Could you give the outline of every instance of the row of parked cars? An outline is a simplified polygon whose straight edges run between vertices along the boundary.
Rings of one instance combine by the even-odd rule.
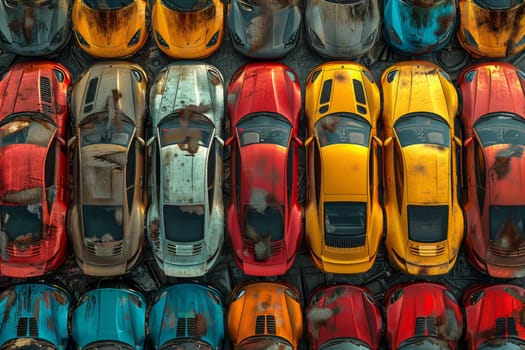
[[[473,349],[522,349],[525,345],[525,329],[522,319],[525,289],[511,284],[476,285],[464,292],[461,304],[447,286],[432,282],[416,282],[395,285],[386,292],[383,309],[366,288],[348,284],[318,287],[308,298],[304,314],[299,292],[291,283],[262,281],[239,284],[233,291],[227,307],[220,292],[210,286],[192,283],[181,283],[160,288],[149,300],[138,290],[124,285],[124,282],[99,282],[86,291],[75,302],[66,289],[57,285],[30,283],[13,285],[0,294],[0,315],[3,321],[0,333],[0,346],[7,350],[62,350],[71,345],[80,350],[108,349],[139,350],[146,348],[159,349],[221,349],[228,339],[236,350],[271,349],[288,350],[297,349],[305,334],[309,349],[358,350],[387,348],[403,350],[420,349],[454,349],[458,348]]]
[[[440,1],[420,0],[354,0],[350,1],[320,0],[182,0],[78,0],[19,1],[6,0],[0,4],[0,45],[18,55],[40,56],[56,53],[67,44],[71,32],[84,52],[99,58],[117,58],[131,56],[143,47],[151,34],[159,49],[170,57],[180,59],[201,59],[214,53],[221,44],[227,22],[232,43],[238,52],[252,58],[272,59],[284,56],[295,47],[301,34],[301,23],[304,14],[304,35],[309,46],[321,56],[339,59],[355,59],[368,53],[374,46],[382,31],[386,42],[396,50],[415,55],[428,54],[443,48],[456,33],[461,46],[474,57],[508,57],[525,49],[525,3],[520,0],[444,0]]]
[[[313,264],[326,273],[362,273],[372,267],[383,239],[391,264],[411,275],[445,275],[454,265],[464,238],[470,262],[493,277],[522,277],[525,273],[523,150],[525,143],[525,74],[506,62],[480,63],[466,68],[458,78],[459,93],[444,69],[427,61],[401,61],[385,69],[378,84],[368,68],[355,62],[326,62],[313,69],[306,80],[304,106],[307,135],[303,142],[299,130],[303,104],[300,83],[292,69],[280,62],[253,62],[240,67],[231,77],[225,94],[222,74],[215,67],[198,61],[173,63],[161,69],[148,88],[148,76],[140,66],[124,61],[98,62],[89,67],[72,86],[68,69],[53,61],[15,63],[0,82],[0,145],[1,275],[16,277],[38,276],[58,267],[65,257],[68,234],[81,270],[87,275],[110,276],[128,273],[140,260],[146,236],[160,269],[168,276],[187,277],[203,276],[213,267],[221,251],[226,227],[234,260],[246,275],[263,276],[283,275],[292,266],[304,232]],[[229,162],[229,202],[223,203],[224,155]],[[305,149],[306,188],[301,187],[300,158]]]

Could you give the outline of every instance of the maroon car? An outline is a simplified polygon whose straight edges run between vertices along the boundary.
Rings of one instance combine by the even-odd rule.
[[[329,286],[322,286],[317,288],[310,297],[306,308],[307,326],[307,337],[310,349],[337,350],[354,350],[379,349],[381,340],[382,328],[382,322],[380,310],[373,295],[365,288],[348,284],[340,284]]]
[[[228,108],[231,135],[225,144],[231,146],[231,199],[227,212],[227,228],[231,241],[233,254],[237,264],[246,275],[269,276],[283,275],[293,264],[302,234],[302,208],[298,200],[298,149],[302,144],[297,135],[301,109],[301,90],[297,76],[290,67],[278,62],[250,63],[240,68],[233,74],[228,87]]]
[[[468,289],[464,294],[463,299],[463,305],[465,309],[466,327],[465,339],[467,343],[468,349],[490,350],[494,349],[507,350],[519,350],[525,348],[525,333],[524,316],[525,289],[516,285],[506,284],[496,284],[494,285],[477,285]]]
[[[462,336],[464,323],[461,308],[452,292],[444,285],[431,282],[414,282],[406,284],[399,284],[390,288],[385,295],[385,304],[387,324],[386,329],[386,341],[389,349],[408,350],[431,350],[458,349],[458,342]]]

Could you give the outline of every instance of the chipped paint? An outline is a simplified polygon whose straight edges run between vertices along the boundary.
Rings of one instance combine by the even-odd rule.
[[[521,159],[523,155],[523,146],[519,145],[509,145],[508,148],[502,150],[496,155],[494,163],[490,170],[494,172],[498,180],[505,178],[510,172],[510,168],[511,158],[515,157]]]

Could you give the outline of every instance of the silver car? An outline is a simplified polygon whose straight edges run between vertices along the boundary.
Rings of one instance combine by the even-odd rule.
[[[367,54],[375,44],[380,32],[381,14],[377,0],[306,0],[305,21],[305,27],[306,41],[310,47],[320,55],[324,57],[338,59],[354,59]]]
[[[223,143],[221,139],[224,109],[224,83],[222,75],[218,69],[213,66],[197,61],[169,64],[159,72],[150,90],[149,108],[152,120],[153,136],[146,142],[149,159],[148,179],[151,192],[151,203],[147,213],[147,236],[159,266],[167,276],[180,277],[193,277],[202,276],[213,267],[219,255],[224,238],[224,213],[222,191],[223,163],[222,155]]]
[[[230,35],[234,48],[240,53],[251,58],[264,59],[274,59],[284,56],[296,46],[300,36],[301,14],[299,0],[229,0],[227,19]]]
[[[0,0],[0,46],[17,55],[34,56],[43,56],[56,53],[66,44],[69,39],[71,31],[70,23],[68,16],[71,0],[24,0],[20,1],[12,0]]]

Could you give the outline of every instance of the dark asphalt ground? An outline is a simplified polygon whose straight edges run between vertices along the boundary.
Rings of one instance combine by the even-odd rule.
[[[417,280],[438,281],[447,284],[459,299],[466,287],[479,283],[511,282],[520,285],[525,285],[525,279],[505,280],[496,280],[476,271],[467,263],[463,249],[455,266],[447,275],[436,277],[418,277],[405,275],[391,268],[386,260],[386,255],[380,253],[374,266],[369,272],[357,275],[338,275],[322,273],[313,266],[308,257],[307,249],[303,242],[295,263],[292,268],[286,275],[267,279],[272,280],[284,280],[294,283],[302,293],[303,303],[313,288],[319,285],[340,282],[346,282],[366,286],[374,293],[381,305],[384,292],[391,286],[398,283]],[[397,61],[419,58],[434,61],[447,70],[454,80],[459,70],[466,66],[479,61],[469,57],[454,40],[444,49],[437,54],[423,57],[408,57],[393,52],[380,40],[370,55],[358,60],[372,70],[378,80],[385,68]],[[213,271],[198,280],[204,283],[209,283],[220,289],[223,293],[227,305],[232,287],[242,281],[258,279],[243,275],[233,262],[226,234],[222,255]],[[172,278],[166,278],[157,268],[149,247],[146,247],[143,262],[124,278],[128,278],[139,284],[148,296],[163,285],[183,281]],[[319,64],[328,60],[321,57],[307,47],[303,36],[299,40],[297,47],[281,60],[292,68],[298,74],[303,92],[306,78],[309,72]],[[65,263],[56,271],[38,279],[49,282],[61,282],[68,286],[73,296],[77,297],[82,289],[88,284],[97,280],[84,276],[78,267],[71,252]],[[249,59],[235,52],[226,34],[220,49],[205,61],[216,66],[223,74],[226,85],[235,70],[243,64],[249,62]],[[151,40],[136,56],[129,59],[142,65],[148,72],[151,81],[160,68],[173,61],[162,54]],[[81,52],[73,39],[56,59],[70,69],[74,79],[94,60]],[[0,73],[8,68],[11,63],[31,58],[17,57],[4,52],[0,56]],[[506,60],[525,68],[525,52],[520,55]],[[24,281],[20,279],[0,278],[0,287]],[[302,341],[301,349],[306,349],[306,342]],[[230,348],[228,341],[224,348]]]

